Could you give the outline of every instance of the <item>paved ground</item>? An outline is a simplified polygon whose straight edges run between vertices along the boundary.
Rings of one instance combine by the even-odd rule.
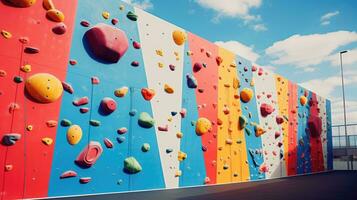
[[[124,199],[137,200],[141,199],[150,200],[169,200],[173,199],[184,200],[195,200],[199,199],[210,200],[243,200],[252,199],[257,200],[261,199],[266,200],[278,200],[282,199],[287,200],[330,200],[336,200],[340,199],[345,200],[357,200],[357,171],[332,171],[334,172],[329,172],[311,175],[286,178],[254,182],[233,184],[229,184],[217,186],[202,187],[167,190],[140,192],[136,192],[117,194],[97,195],[66,198],[63,200],[75,200],[79,199],[88,200],[105,200]]]

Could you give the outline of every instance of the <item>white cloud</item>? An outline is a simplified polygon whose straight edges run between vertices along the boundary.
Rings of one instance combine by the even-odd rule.
[[[253,29],[258,32],[266,31],[267,29],[267,27],[263,24],[257,24],[253,26]]]
[[[220,19],[218,18],[224,17],[239,18],[245,20],[246,22],[250,21],[259,20],[260,16],[251,14],[250,11],[253,8],[258,8],[262,5],[262,0],[218,0],[220,1],[214,0],[195,0],[195,2],[196,2],[203,7],[214,10],[217,14],[214,21],[216,21]]]
[[[333,11],[335,12],[331,12],[324,14],[325,15],[321,16],[320,21],[321,21],[321,25],[326,25],[330,24],[330,19],[333,17],[337,16],[339,13],[339,11]]]
[[[330,57],[332,56],[334,52],[339,48],[357,41],[357,32],[341,31],[332,32],[323,34],[300,35],[298,34],[294,35],[284,40],[278,41],[276,42],[265,50],[265,53],[273,59],[271,63],[278,65],[293,65],[297,67],[304,68],[310,68],[315,65],[317,65],[325,61],[331,61]],[[355,59],[351,58],[353,60]]]
[[[149,0],[141,0],[143,1],[135,0],[123,0],[123,1],[136,7],[140,8],[144,10],[148,10],[153,8],[153,5],[151,1]]]
[[[343,57],[343,64],[344,66],[353,64],[357,63],[357,48],[350,50],[342,55]],[[340,66],[340,60],[339,53],[338,53],[331,55],[326,59],[331,62],[332,65],[336,66]]]
[[[231,51],[237,55],[242,57],[252,62],[256,62],[257,60],[260,56],[255,52],[254,51],[253,46],[247,46],[237,41],[228,41],[224,42],[222,41],[218,41],[214,43],[224,48]]]

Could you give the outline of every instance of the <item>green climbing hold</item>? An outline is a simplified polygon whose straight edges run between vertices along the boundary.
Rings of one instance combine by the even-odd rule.
[[[100,121],[96,120],[90,120],[89,124],[90,122],[90,125],[95,126],[100,126]]]
[[[14,78],[14,82],[17,83],[22,83],[23,82],[23,78],[19,76],[15,76]]]
[[[143,152],[148,152],[150,149],[150,145],[147,143],[145,143],[141,146],[143,147],[141,148]]]
[[[250,136],[252,132],[251,131],[250,129],[246,128],[245,129],[245,133],[249,136]]]
[[[72,122],[70,120],[66,119],[62,119],[60,124],[65,127],[67,127],[72,125]]]
[[[247,124],[247,119],[244,115],[240,115],[242,116],[239,116],[239,129],[241,129],[241,130],[245,128]]]
[[[141,113],[140,113],[138,121],[138,123],[141,127],[146,128],[150,128],[154,125],[155,121],[148,113],[144,112],[143,112]]]
[[[129,174],[135,174],[141,171],[142,169],[142,168],[138,161],[133,157],[129,157],[124,160],[124,171]]]
[[[137,21],[137,15],[130,11],[127,13],[127,18],[133,21]]]

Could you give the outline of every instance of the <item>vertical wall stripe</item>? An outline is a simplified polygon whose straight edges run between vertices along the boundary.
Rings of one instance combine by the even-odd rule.
[[[332,133],[332,129],[331,124],[332,126],[331,111],[331,102],[330,100],[326,100],[326,113],[327,133],[327,169],[329,170],[333,170],[333,154]]]
[[[257,108],[261,110],[259,117],[260,125],[266,132],[261,136],[262,140],[264,157],[264,163],[268,170],[265,174],[267,178],[273,178],[282,176],[282,169],[281,165],[284,164],[281,158],[283,154],[282,138],[281,129],[276,122],[276,117],[279,111],[277,105],[277,95],[276,90],[275,79],[273,74],[267,71],[262,72],[262,69],[260,68],[257,73],[253,73],[255,83],[257,102]],[[273,112],[267,116],[263,116],[261,109],[264,104],[269,105],[273,110]]]
[[[319,96],[318,97],[318,106],[319,116],[322,122],[322,130],[320,138],[321,139],[322,147],[323,166],[323,168],[321,168],[321,171],[323,171],[327,169],[327,130],[327,119],[326,104],[326,100],[323,98]]]
[[[277,96],[279,112],[279,119],[283,119],[283,121],[280,125],[282,131],[281,133],[283,148],[284,149],[283,160],[284,164],[282,164],[282,176],[286,176],[287,174],[288,169],[289,141],[289,123],[288,119],[290,109],[289,104],[289,81],[285,78],[279,75],[276,75],[275,78],[276,82]]]
[[[289,123],[288,142],[288,172],[288,176],[295,175],[297,174],[297,165],[298,161],[297,156],[297,152],[299,143],[297,142],[298,134],[298,99],[297,95],[298,91],[298,86],[295,84],[289,81],[289,112],[288,119]]]
[[[150,101],[153,109],[153,116],[156,122],[155,125],[158,142],[160,149],[160,156],[164,173],[166,188],[173,188],[178,187],[179,178],[175,177],[175,173],[179,170],[179,163],[177,156],[180,149],[180,139],[176,138],[176,133],[181,131],[181,117],[178,115],[171,117],[171,111],[179,112],[181,109],[183,63],[184,45],[179,46],[175,44],[172,38],[172,32],[176,30],[184,31],[184,30],[152,15],[140,9],[135,9],[139,19],[138,22],[146,73],[148,81],[148,87],[156,91],[155,97]],[[166,84],[175,91],[171,94],[165,93],[164,86]],[[168,131],[165,132],[157,130],[159,126],[168,126]],[[169,148],[174,150],[170,155],[165,151]],[[175,70],[171,71],[169,67],[170,64],[175,66]],[[158,52],[162,51],[162,56]],[[169,117],[173,120],[168,121]]]

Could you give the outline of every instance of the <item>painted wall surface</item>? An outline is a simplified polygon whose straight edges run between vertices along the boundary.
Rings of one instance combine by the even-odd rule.
[[[285,78],[259,67],[233,53],[146,12],[116,0],[89,1],[57,0],[3,0],[0,4],[0,94],[0,195],[2,199],[45,197],[170,188],[260,180],[323,171],[332,169],[331,113],[330,101],[293,83]]]

